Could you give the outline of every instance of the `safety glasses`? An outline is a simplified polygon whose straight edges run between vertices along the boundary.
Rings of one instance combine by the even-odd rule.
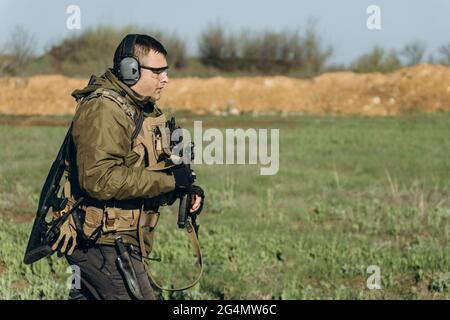
[[[157,75],[161,75],[165,74],[168,75],[168,72],[169,66],[162,67],[158,68],[150,67],[141,65],[141,68],[152,71],[153,73]]]

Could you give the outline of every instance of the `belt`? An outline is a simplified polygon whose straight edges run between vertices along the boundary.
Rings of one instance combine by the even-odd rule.
[[[118,200],[114,199],[108,200],[100,200],[93,198],[88,197],[83,201],[83,205],[96,207],[101,209],[106,208],[117,208],[125,210],[141,209],[144,204],[144,210],[148,211],[149,210],[153,210],[157,211],[159,206],[158,202],[151,199],[145,199],[141,198],[125,200]]]

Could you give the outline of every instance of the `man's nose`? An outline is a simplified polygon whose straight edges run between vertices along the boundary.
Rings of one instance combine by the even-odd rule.
[[[162,80],[161,81],[161,82],[168,83],[169,82],[169,78],[167,73],[164,73],[163,76]]]

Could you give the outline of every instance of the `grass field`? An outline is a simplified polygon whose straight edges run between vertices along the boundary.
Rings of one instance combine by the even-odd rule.
[[[450,282],[450,253],[449,249],[450,207],[449,191],[450,179],[450,113],[423,114],[417,113],[394,118],[289,116],[255,116],[204,117],[204,127],[233,128],[280,128],[280,170],[276,176],[260,176],[258,165],[196,165],[198,182],[206,189],[207,203],[200,219],[200,238],[205,258],[205,273],[199,285],[188,291],[175,294],[161,293],[163,299],[417,299],[448,299]],[[53,256],[30,266],[22,265],[22,259],[41,186],[66,130],[64,126],[13,126],[2,124],[0,131],[0,299],[66,299],[68,290],[65,285],[68,275],[66,261]],[[192,280],[197,270],[187,238],[176,227],[175,208],[164,208],[157,235],[154,255],[162,257],[162,262],[152,262],[151,269],[165,286],[180,286]],[[371,264],[380,267],[382,288],[370,290],[365,284],[370,275],[366,270]],[[192,124],[193,117],[180,115],[185,124]]]

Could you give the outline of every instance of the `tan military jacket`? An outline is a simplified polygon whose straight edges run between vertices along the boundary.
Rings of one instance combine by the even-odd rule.
[[[133,143],[132,136],[135,128],[133,119],[141,113],[144,117],[156,117],[162,114],[161,110],[147,97],[140,96],[120,81],[108,70],[103,76],[99,78],[92,84],[83,89],[74,91],[72,95],[79,101],[85,97],[89,96],[95,91],[100,88],[110,89],[120,93],[123,98],[133,107],[128,112],[112,100],[101,95],[88,99],[79,105],[73,120],[72,136],[76,152],[76,169],[80,188],[91,197],[100,200],[129,200],[143,198],[152,198],[164,195],[175,189],[175,182],[173,176],[163,171],[152,171],[145,167],[140,155],[133,150]],[[126,243],[139,244],[136,231],[124,231],[122,237]],[[102,244],[113,244],[116,234],[106,233],[96,242]],[[146,244],[151,248],[151,239],[147,239]]]

